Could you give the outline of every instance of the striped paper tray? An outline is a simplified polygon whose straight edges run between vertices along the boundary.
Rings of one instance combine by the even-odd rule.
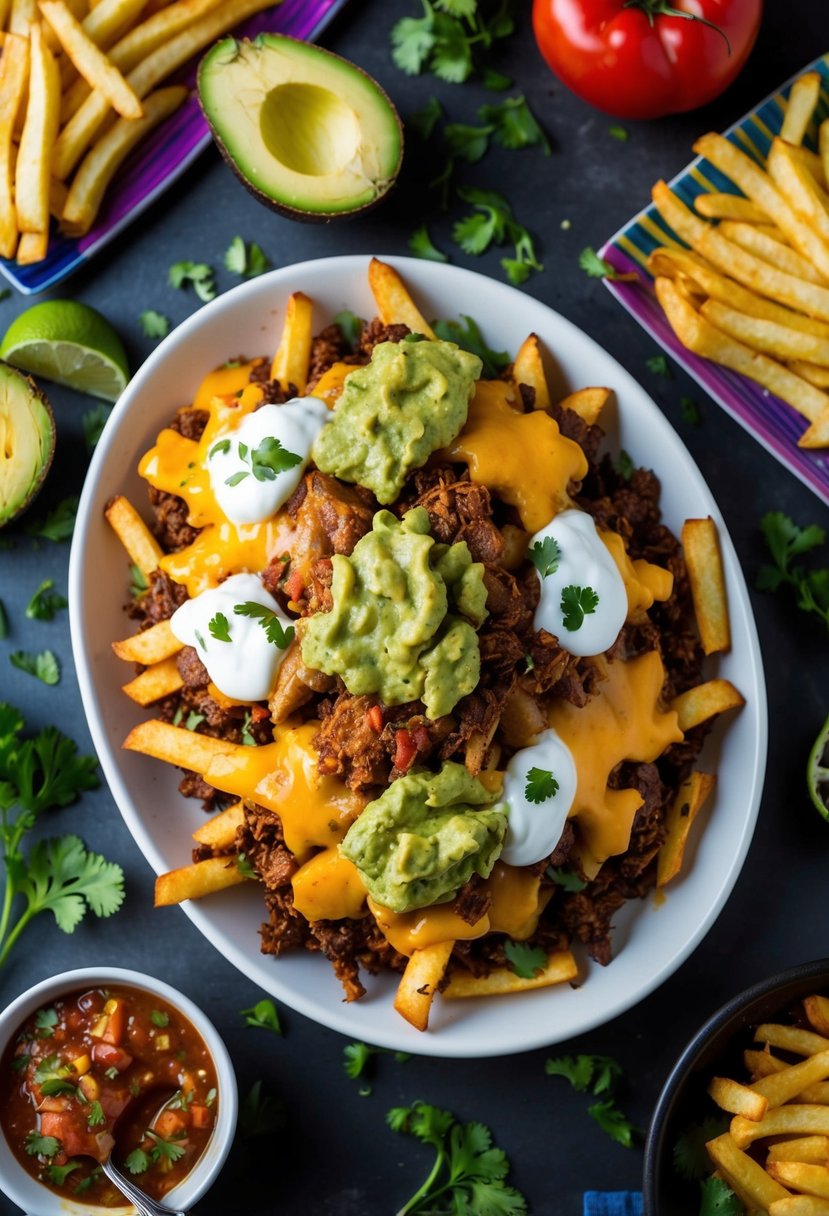
[[[638,282],[605,281],[607,288],[665,351],[686,369],[708,394],[759,442],[821,498],[829,504],[829,452],[797,448],[797,440],[809,424],[789,406],[748,378],[719,366],[687,350],[675,336],[657,302],[645,264],[651,251],[666,242],[683,243],[661,218],[653,204],[634,217],[600,251],[617,270],[637,273]],[[773,136],[781,130],[784,102],[796,75],[724,133],[736,146],[764,161]],[[693,200],[703,192],[739,193],[735,185],[704,158],[697,158],[669,184],[686,205],[693,209]],[[829,115],[829,53],[802,70],[819,72],[823,81],[817,114],[803,143],[816,150],[816,125]]]
[[[59,282],[90,259],[103,248],[185,171],[211,140],[207,124],[201,112],[195,90],[196,69],[199,56],[174,77],[191,88],[190,96],[172,116],[153,131],[127,160],[108,191],[94,227],[82,238],[66,238],[53,231],[46,258],[39,263],[23,266],[0,259],[0,272],[23,294],[39,293]],[[317,37],[346,0],[284,0],[283,4],[258,14],[241,25],[234,33],[251,38],[264,31],[284,33],[310,42]]]

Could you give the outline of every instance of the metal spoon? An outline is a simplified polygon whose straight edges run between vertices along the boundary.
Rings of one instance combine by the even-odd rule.
[[[140,1216],[186,1216],[186,1213],[168,1206],[147,1196],[137,1185],[123,1174],[114,1164],[110,1154],[100,1165],[105,1175],[133,1204]]]

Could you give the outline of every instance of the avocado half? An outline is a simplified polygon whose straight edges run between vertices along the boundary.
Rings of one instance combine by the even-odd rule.
[[[222,156],[251,193],[269,207],[296,219],[324,221],[358,212],[378,204],[394,183],[403,159],[403,129],[395,107],[376,81],[349,61],[309,43],[281,35],[264,33],[251,41],[225,37],[204,56],[197,71],[200,104]]]
[[[32,379],[5,363],[0,362],[0,527],[12,520],[27,507],[39,490],[51,464],[55,447],[55,422],[49,403]]]

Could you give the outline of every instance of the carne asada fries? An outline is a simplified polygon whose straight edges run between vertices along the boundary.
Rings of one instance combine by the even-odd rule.
[[[351,1001],[364,994],[360,970],[402,973],[394,1008],[412,1025],[425,1031],[434,1000],[515,993],[579,980],[571,942],[582,941],[598,962],[609,962],[611,917],[633,888],[640,896],[678,876],[691,826],[714,786],[714,775],[691,771],[710,721],[744,702],[728,680],[702,680],[703,656],[730,645],[722,563],[713,520],[687,521],[690,563],[643,501],[657,502],[654,475],[599,458],[599,418],[610,388],[580,388],[556,403],[545,374],[540,341],[530,334],[502,380],[481,380],[478,356],[435,338],[397,272],[374,258],[368,275],[381,317],[365,324],[353,349],[335,324],[313,337],[313,301],[298,293],[289,300],[276,356],[236,359],[212,373],[139,462],[156,518],[151,532],[126,498],[111,499],[105,515],[143,579],[130,610],[140,632],[112,644],[117,656],[141,667],[123,690],[157,716],[133,727],[123,746],[185,770],[180,789],[218,812],[194,833],[193,863],[158,877],[156,904],[196,899],[251,878],[265,886],[269,919],[261,931],[265,953],[304,948],[326,954]]]

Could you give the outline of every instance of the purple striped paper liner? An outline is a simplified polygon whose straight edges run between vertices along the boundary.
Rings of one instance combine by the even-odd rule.
[[[74,239],[53,235],[46,260],[31,266],[18,267],[14,262],[0,261],[0,272],[24,294],[38,293],[59,282],[92,257],[144,210],[173,182],[184,173],[211,141],[210,133],[200,109],[195,91],[196,70],[201,54],[166,83],[185,83],[191,90],[190,96],[174,114],[151,133],[125,162],[109,191],[95,225],[83,238]],[[279,6],[256,15],[232,32],[239,36],[253,37],[262,32],[278,32],[309,41],[317,37],[347,0],[286,0]]]

